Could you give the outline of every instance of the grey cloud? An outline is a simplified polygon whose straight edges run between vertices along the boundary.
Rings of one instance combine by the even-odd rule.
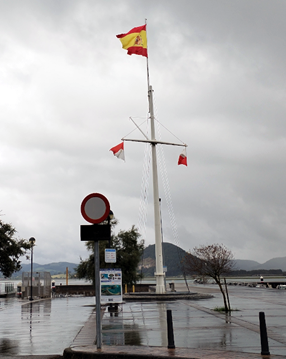
[[[108,197],[119,223],[117,230],[129,228],[138,221],[144,150],[144,145],[125,142],[126,163],[115,159],[109,149],[120,142],[123,136],[142,138],[128,117],[132,116],[139,125],[148,117],[146,59],[127,55],[115,35],[140,25],[147,19],[150,77],[154,90],[156,117],[171,133],[161,127],[162,139],[176,142],[180,139],[188,144],[188,168],[176,165],[181,148],[164,148],[166,174],[160,173],[160,191],[165,238],[173,241],[163,182],[168,178],[181,247],[188,250],[196,245],[215,242],[224,243],[235,252],[236,257],[263,261],[284,253],[285,205],[284,185],[285,173],[285,39],[284,2],[278,1],[166,1],[123,1],[119,2],[70,1],[13,1],[0,3],[0,92],[2,100],[0,106],[1,135],[0,154],[0,200],[3,219],[14,224],[20,237],[28,238],[32,235],[38,239],[34,257],[41,262],[65,260],[76,261],[87,253],[79,238],[79,225],[85,223],[79,212],[80,202],[90,192],[101,192]],[[152,188],[150,183],[147,225],[144,235],[147,244],[154,243],[153,230]]]

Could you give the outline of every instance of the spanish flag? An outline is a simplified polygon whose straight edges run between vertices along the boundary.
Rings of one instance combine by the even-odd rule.
[[[134,28],[127,33],[125,34],[120,34],[115,37],[119,38],[122,44],[123,49],[126,49],[128,55],[136,54],[148,57],[147,50],[147,44],[146,27],[146,23],[145,25],[138,27]]]

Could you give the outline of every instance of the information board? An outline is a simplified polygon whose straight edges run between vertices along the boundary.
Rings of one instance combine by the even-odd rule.
[[[101,269],[100,272],[101,295],[101,302],[102,304],[109,303],[122,303],[122,274],[121,269]]]
[[[106,248],[105,251],[105,263],[116,263],[116,250],[114,249]]]

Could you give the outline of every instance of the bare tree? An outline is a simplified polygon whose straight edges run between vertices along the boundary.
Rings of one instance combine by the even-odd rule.
[[[228,312],[231,310],[227,300],[226,293],[221,282],[221,276],[228,273],[232,270],[233,264],[233,256],[232,252],[223,245],[215,244],[207,245],[194,248],[192,252],[190,252],[185,256],[184,260],[184,266],[187,273],[197,274],[205,277],[205,276],[213,278],[217,285],[218,285],[223,297],[225,311]]]

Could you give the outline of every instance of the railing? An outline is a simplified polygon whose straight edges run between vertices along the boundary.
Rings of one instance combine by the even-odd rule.
[[[14,284],[15,283],[9,282],[1,282],[0,285],[0,295],[12,293],[15,291]]]

